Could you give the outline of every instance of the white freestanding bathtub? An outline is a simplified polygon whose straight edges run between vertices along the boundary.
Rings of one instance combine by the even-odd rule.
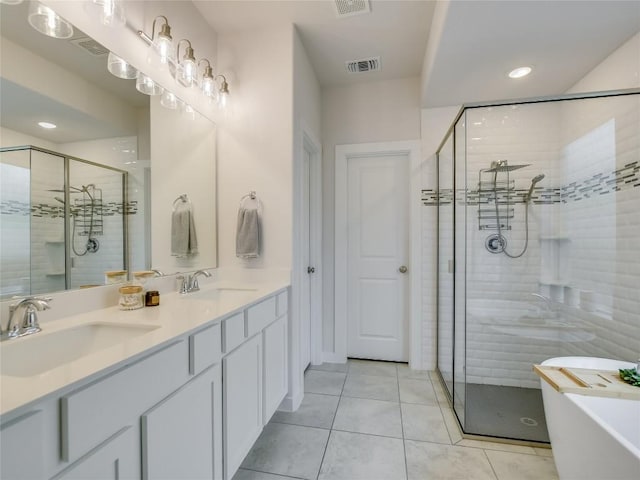
[[[573,394],[561,394],[541,378],[542,390],[546,421],[553,450],[556,466],[561,480],[640,480],[640,401]],[[544,361],[542,365],[550,366],[586,368],[609,370],[636,367],[633,363],[590,357],[559,357]]]

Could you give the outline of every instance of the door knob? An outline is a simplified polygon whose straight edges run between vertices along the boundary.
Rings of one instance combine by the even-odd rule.
[[[315,272],[315,268],[310,266],[307,269],[308,274],[311,274]]]
[[[404,266],[399,267],[399,272],[404,274],[405,273],[409,270],[408,269],[407,267],[403,265]]]

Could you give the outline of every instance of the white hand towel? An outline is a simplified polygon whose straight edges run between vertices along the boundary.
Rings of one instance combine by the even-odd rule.
[[[259,255],[259,244],[260,230],[258,209],[252,208],[246,208],[240,207],[238,212],[236,240],[236,256],[240,258],[257,258]]]
[[[197,240],[195,228],[195,223],[190,203],[179,203],[175,208],[172,214],[171,229],[171,255],[179,257],[183,257],[197,254]]]

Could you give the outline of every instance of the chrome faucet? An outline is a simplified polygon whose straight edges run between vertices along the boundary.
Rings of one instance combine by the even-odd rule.
[[[178,278],[181,282],[179,289],[179,294],[184,294],[199,291],[198,276],[202,275],[208,278],[211,277],[211,273],[206,270],[198,270],[191,275],[187,277],[181,274]]]
[[[37,317],[37,311],[42,311],[50,308],[49,303],[53,299],[50,297],[43,297],[29,296],[31,297],[18,298],[16,303],[10,305],[9,316],[6,331],[2,332],[1,340],[16,338],[36,333],[41,331]],[[20,324],[14,318],[21,307],[25,307],[24,315]]]
[[[155,269],[151,269],[150,271],[154,273],[154,277],[162,277],[166,275],[160,270],[156,269]]]

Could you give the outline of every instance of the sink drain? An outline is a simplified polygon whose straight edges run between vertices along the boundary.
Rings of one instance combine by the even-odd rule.
[[[538,422],[535,420],[531,418],[527,417],[521,417],[520,420],[521,423],[527,426],[533,427],[538,426]]]

